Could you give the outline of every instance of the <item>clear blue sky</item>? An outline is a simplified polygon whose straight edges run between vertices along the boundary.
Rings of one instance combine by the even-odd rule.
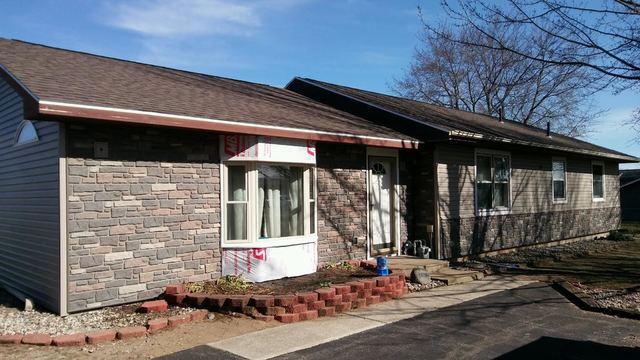
[[[284,86],[293,76],[304,76],[389,94],[389,85],[407,67],[416,46],[420,25],[416,12],[417,5],[421,5],[427,20],[443,16],[437,1],[335,0],[265,0],[243,1],[219,0],[71,1],[16,1],[0,0],[0,36],[121,58],[280,86]],[[640,145],[632,143],[633,132],[622,124],[634,108],[640,106],[640,94],[629,92],[617,95],[606,92],[598,95],[597,102],[609,110],[587,140],[640,157]]]

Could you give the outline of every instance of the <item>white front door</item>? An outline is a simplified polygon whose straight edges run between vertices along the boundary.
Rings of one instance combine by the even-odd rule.
[[[394,203],[395,173],[395,158],[389,157],[369,156],[369,201],[370,209],[369,213],[370,219],[370,255],[375,256],[383,254],[387,254],[395,251]]]

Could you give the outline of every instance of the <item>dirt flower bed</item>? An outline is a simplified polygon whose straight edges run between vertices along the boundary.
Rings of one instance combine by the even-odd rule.
[[[53,336],[83,332],[89,332],[97,330],[110,329],[134,326],[145,326],[148,320],[164,317],[187,314],[197,310],[189,307],[170,306],[168,312],[160,313],[139,313],[135,311],[141,303],[136,303],[105,308],[73,314],[63,317],[44,311],[37,310],[29,311],[21,311],[22,304],[5,291],[0,289],[0,334],[5,335],[39,333],[49,334]]]
[[[217,281],[189,283],[185,286],[188,292],[193,293],[236,295],[252,294],[257,295],[267,295],[290,294],[315,290],[315,289],[362,279],[372,278],[377,276],[375,270],[367,269],[346,264],[331,264],[324,267],[315,273],[296,277],[280,279],[261,283],[250,283],[239,277],[231,276],[223,277]]]

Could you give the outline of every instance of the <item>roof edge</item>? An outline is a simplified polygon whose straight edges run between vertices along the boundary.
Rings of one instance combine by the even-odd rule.
[[[535,142],[531,142],[495,136],[488,136],[481,134],[457,130],[450,131],[450,136],[468,139],[474,139],[521,145],[541,148],[557,150],[565,152],[602,157],[604,158],[620,160],[622,162],[627,162],[631,163],[640,162],[640,158],[625,154],[617,155],[618,154],[567,147],[552,145],[547,145]]]
[[[45,116],[60,117],[69,117],[118,122],[164,126],[245,134],[254,135],[263,135],[298,139],[366,145],[373,146],[406,149],[417,149],[420,142],[416,140],[406,139],[398,139],[341,133],[267,125],[250,124],[233,121],[154,112],[69,103],[45,100],[38,100],[37,105],[38,113]]]
[[[38,103],[39,99],[30,89],[8,70],[4,65],[0,64],[0,77],[7,82],[10,87],[14,89],[21,97],[23,101],[23,116],[26,118],[31,118],[35,117],[38,113]]]

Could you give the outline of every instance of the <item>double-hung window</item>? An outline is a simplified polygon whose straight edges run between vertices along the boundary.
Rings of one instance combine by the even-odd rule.
[[[566,161],[562,159],[552,159],[552,184],[553,202],[559,203],[566,202],[567,196],[566,191],[567,187],[566,182]]]
[[[476,199],[477,209],[479,214],[487,214],[508,212],[510,205],[510,184],[511,172],[509,155],[501,153],[479,152],[476,156]]]
[[[315,174],[313,166],[309,165],[287,164],[260,162],[239,163],[225,163],[225,175],[223,179],[225,197],[225,244],[253,247],[270,246],[307,242],[316,231]]]
[[[592,197],[593,201],[604,201],[604,193],[605,189],[604,178],[604,164],[601,162],[592,162]]]

